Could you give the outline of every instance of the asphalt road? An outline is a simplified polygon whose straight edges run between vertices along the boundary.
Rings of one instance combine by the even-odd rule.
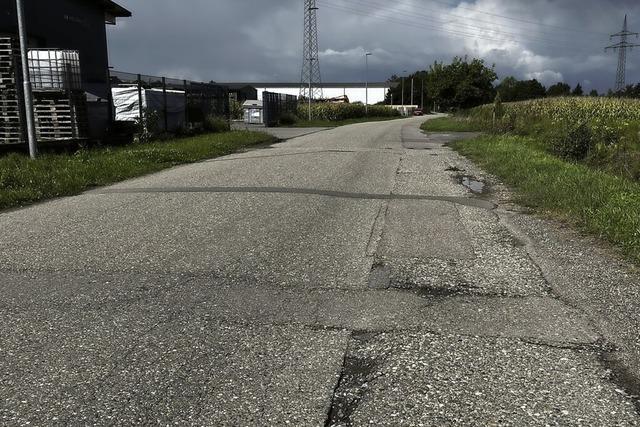
[[[463,135],[424,135],[417,129],[423,118],[349,126],[306,135],[271,147],[181,167],[80,195],[0,214],[0,425],[130,425],[134,424],[363,426],[500,425],[639,425],[640,319],[640,274],[605,247],[562,226],[528,215],[509,201],[509,191],[443,144]],[[475,190],[491,190],[476,195],[461,183],[473,181]]]

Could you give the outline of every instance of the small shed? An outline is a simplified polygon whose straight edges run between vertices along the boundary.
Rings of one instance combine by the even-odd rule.
[[[249,124],[264,124],[263,111],[263,102],[258,100],[248,100],[243,103],[244,117],[244,123]]]

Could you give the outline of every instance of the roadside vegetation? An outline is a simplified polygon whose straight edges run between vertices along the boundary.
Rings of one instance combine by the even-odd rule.
[[[43,154],[33,161],[26,155],[14,153],[0,157],[0,209],[15,207],[54,197],[74,195],[93,187],[110,184],[182,164],[190,163],[226,155],[245,147],[276,141],[273,137],[263,133],[237,131],[202,135],[193,137],[134,144],[124,147],[85,149],[69,154]]]
[[[498,99],[496,103],[471,109],[449,120],[459,129],[459,122],[466,122],[469,128],[484,130],[486,134],[476,139],[457,142],[454,149],[467,156],[517,190],[520,203],[572,222],[584,229],[617,245],[629,256],[640,263],[640,100],[591,97],[564,97],[503,104]]]
[[[480,127],[463,117],[453,116],[447,116],[426,121],[421,125],[421,129],[427,132],[474,132],[483,131]]]
[[[370,122],[382,121],[395,120],[403,117],[368,117],[351,119],[339,120],[335,121],[323,120],[298,120],[291,125],[293,127],[336,127],[349,125],[354,124]]]
[[[370,105],[367,112],[364,104],[357,104],[317,103],[311,105],[311,110],[312,120],[308,120],[309,112],[309,105],[305,103],[299,103],[296,114],[285,114],[280,120],[278,125],[288,127],[335,127],[367,122],[390,120],[402,118],[399,112],[396,110],[384,105]]]

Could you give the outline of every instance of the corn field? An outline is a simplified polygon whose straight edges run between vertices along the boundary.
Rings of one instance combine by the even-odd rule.
[[[627,125],[631,123],[640,121],[640,100],[632,99],[575,97],[568,97],[564,98],[550,98],[503,104],[504,114],[503,119],[509,119],[526,118],[532,120],[544,120],[553,123],[587,123],[593,126],[604,124],[614,124]],[[471,110],[469,117],[473,120],[489,123],[493,121],[494,105],[488,104]]]
[[[534,136],[554,154],[566,159],[585,162],[593,166],[636,180],[640,179],[640,100],[614,98],[567,97],[565,98],[550,98],[521,102],[485,105],[469,110],[465,115],[468,120],[481,129],[496,133],[509,133]]]
[[[337,121],[362,118],[366,117],[366,109],[364,104],[344,104],[319,103],[311,105],[312,118],[315,120]],[[400,117],[400,112],[387,106],[375,105],[370,105],[368,108],[369,111],[368,116],[373,117]],[[298,107],[297,115],[303,119],[308,118],[309,106],[301,103]]]

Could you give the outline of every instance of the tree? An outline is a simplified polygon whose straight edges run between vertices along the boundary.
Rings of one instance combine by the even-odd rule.
[[[532,99],[542,98],[546,96],[546,88],[535,79],[523,81],[519,81],[513,77],[506,77],[496,88],[504,102],[509,102],[522,101]]]
[[[628,85],[624,90],[620,91],[615,94],[617,96],[628,98],[640,98],[640,83],[639,83],[634,86],[635,85]]]
[[[500,94],[500,98],[505,102],[510,102],[514,101],[518,99],[517,92],[518,81],[514,76],[510,76],[504,78],[501,82],[496,88],[497,92]]]
[[[598,91],[595,89],[593,89],[589,94],[590,97],[598,97],[599,95]]]
[[[489,103],[494,99],[496,93],[493,84],[497,77],[494,68],[486,66],[483,60],[475,59],[470,61],[466,58],[455,57],[451,64],[446,65],[442,63],[436,62],[432,65],[427,73],[426,82],[427,91],[434,100],[445,110],[465,109]]]
[[[568,84],[560,82],[548,88],[547,92],[547,96],[551,97],[555,97],[568,96],[571,94],[571,88]]]
[[[584,92],[582,87],[579,82],[573,91],[572,90],[572,95],[575,96],[583,96],[584,94]]]

